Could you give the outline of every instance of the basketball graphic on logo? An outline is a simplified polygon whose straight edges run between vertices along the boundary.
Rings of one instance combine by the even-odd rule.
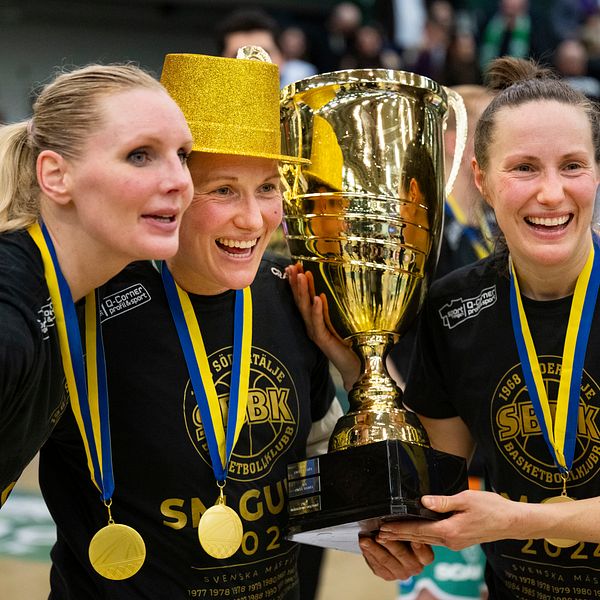
[[[268,474],[278,460],[292,444],[296,436],[299,410],[298,394],[292,378],[284,365],[273,354],[253,346],[252,353],[245,423],[241,430],[230,460],[228,479],[236,481],[253,481]],[[210,467],[211,463],[200,412],[192,386],[189,381],[184,392],[183,405],[185,424],[190,440],[204,462]],[[232,349],[228,347],[211,354],[209,360],[220,404],[222,418],[226,423],[230,390]]]

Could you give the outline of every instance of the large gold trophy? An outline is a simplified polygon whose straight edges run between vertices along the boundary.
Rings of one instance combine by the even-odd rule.
[[[460,162],[466,137],[466,114],[460,96],[425,77],[406,72],[386,70],[352,70],[313,76],[282,89],[282,153],[305,160],[282,166],[284,185],[284,231],[292,257],[313,277],[315,293],[323,298],[328,326],[338,337],[350,341],[361,361],[361,376],[349,393],[350,411],[338,421],[330,440],[329,453],[288,466],[290,538],[300,542],[346,550],[358,550],[358,535],[374,535],[383,521],[404,518],[440,518],[423,507],[418,499],[425,493],[454,493],[467,487],[466,466],[464,459],[430,449],[426,433],[414,414],[402,409],[401,392],[387,372],[384,361],[393,343],[408,329],[420,309],[437,261],[443,221],[444,194],[450,190]],[[449,106],[455,109],[458,134],[454,161],[445,190],[443,132]]]

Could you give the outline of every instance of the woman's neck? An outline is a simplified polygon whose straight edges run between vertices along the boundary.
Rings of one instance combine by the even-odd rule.
[[[534,300],[551,300],[563,298],[573,294],[578,278],[586,263],[589,251],[573,261],[572,266],[558,265],[541,266],[537,264],[533,265],[525,261],[520,260],[511,253],[511,257],[518,280],[520,290],[523,295]]]
[[[209,281],[195,268],[202,263],[189,265],[185,258],[177,254],[175,256],[167,260],[166,263],[173,278],[179,287],[185,291],[196,295],[209,296],[214,296],[226,292],[229,288],[218,285]]]
[[[535,300],[552,300],[566,297],[572,294],[575,288],[577,277],[574,278],[561,276],[560,271],[553,275],[549,274],[547,277],[535,272],[528,272],[517,267],[517,276],[521,293],[528,298]]]
[[[52,240],[61,271],[69,286],[73,300],[77,301],[121,271],[130,261],[125,257],[112,256],[82,232],[81,228],[62,222],[55,222],[51,219],[44,218],[44,222]]]

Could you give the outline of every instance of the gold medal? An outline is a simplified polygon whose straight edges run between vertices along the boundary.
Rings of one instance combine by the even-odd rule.
[[[110,523],[95,534],[89,545],[89,559],[94,569],[103,577],[113,580],[122,580],[131,577],[141,568],[146,556],[146,549],[143,539],[136,530],[126,525]]]
[[[566,548],[571,547],[579,543],[580,541],[563,538],[546,538],[547,542],[559,548]],[[558,496],[547,498],[543,503],[553,504],[556,503],[572,502],[575,499],[569,497],[564,493]]]
[[[249,287],[235,291],[233,351],[231,370],[231,385],[225,426],[221,409],[221,400],[216,388],[211,368],[194,307],[187,292],[178,286],[164,262],[160,271],[166,295],[180,340],[204,429],[213,470],[220,493],[215,505],[207,509],[201,517],[198,527],[198,535],[201,546],[209,556],[219,559],[228,558],[237,552],[243,542],[243,525],[235,511],[226,506],[223,489],[226,484],[227,468],[231,456],[247,417],[246,412],[248,403],[252,341],[252,295]]]
[[[227,558],[233,555],[241,545],[243,537],[243,526],[240,518],[234,510],[226,505],[222,494],[215,505],[211,507],[202,515],[198,528],[199,541],[206,553],[215,558],[220,559]]]

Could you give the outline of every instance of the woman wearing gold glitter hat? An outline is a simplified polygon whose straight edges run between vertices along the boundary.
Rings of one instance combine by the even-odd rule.
[[[280,154],[278,71],[274,65],[254,60],[230,59],[188,54],[167,56],[161,80],[183,110],[195,140],[189,163],[195,190],[192,205],[184,217],[177,256],[163,264],[135,263],[102,289],[101,302],[110,399],[110,437],[89,439],[86,445],[105,457],[100,468],[86,467],[86,453],[73,418],[64,418],[41,455],[41,487],[58,529],[58,541],[52,552],[51,598],[182,598],[226,596],[230,599],[267,598],[298,599],[297,545],[283,539],[287,518],[286,465],[307,455],[307,442],[327,441],[329,431],[341,412],[329,374],[327,360],[307,336],[286,279],[284,260],[263,257],[271,234],[282,218],[278,162],[294,159]],[[111,464],[115,489],[110,509],[114,519],[136,529],[144,544],[117,544],[94,484],[108,468]],[[98,543],[102,530],[111,534]],[[382,561],[389,553],[381,547]]]

